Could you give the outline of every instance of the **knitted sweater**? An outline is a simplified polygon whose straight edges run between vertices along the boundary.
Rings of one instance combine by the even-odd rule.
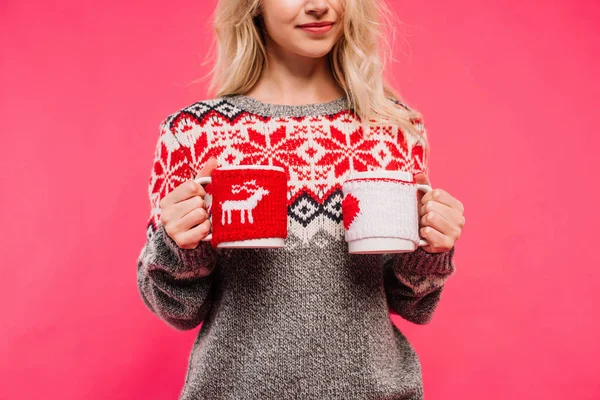
[[[137,260],[137,281],[142,299],[152,312],[178,330],[192,329],[203,323],[191,350],[188,369],[179,399],[423,399],[421,367],[417,355],[403,334],[390,322],[390,309],[417,325],[430,322],[446,280],[454,272],[453,249],[442,253],[427,253],[421,248],[409,253],[378,255],[349,255],[341,216],[342,184],[347,173],[376,169],[403,170],[415,173],[428,170],[421,142],[408,138],[397,126],[381,127],[365,138],[346,97],[325,103],[294,106],[268,104],[243,95],[231,95],[200,101],[174,112],[161,122],[149,187],[151,213],[147,227],[147,240]],[[275,165],[285,167],[288,179],[288,236],[282,249],[214,249],[209,242],[201,242],[196,249],[181,249],[166,233],[161,223],[159,201],[178,185],[194,177],[211,155],[217,157],[219,165]],[[423,121],[415,120],[415,125],[424,131]]]

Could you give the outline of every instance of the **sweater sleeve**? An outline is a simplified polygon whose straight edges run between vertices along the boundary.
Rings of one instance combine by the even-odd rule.
[[[215,281],[215,270],[217,263],[216,250],[207,242],[201,242],[195,249],[183,249],[169,236],[160,222],[160,201],[165,195],[188,179],[193,178],[190,168],[188,154],[169,127],[169,117],[160,124],[160,133],[154,156],[154,162],[150,177],[148,190],[151,211],[147,226],[147,238],[137,259],[137,279],[138,289],[145,304],[156,315],[174,328],[181,330],[193,329],[203,321],[211,305],[210,299]]]
[[[439,302],[445,283],[455,270],[454,259],[455,246],[446,252],[436,253],[428,253],[419,246],[415,251],[411,252],[391,254],[385,254],[382,259],[384,285],[388,304],[392,310],[408,321],[418,324],[425,324],[430,322]],[[424,141],[412,145],[410,153],[412,157],[411,163],[413,176],[419,173],[428,174],[428,156],[429,152],[424,150]],[[428,135],[422,118],[415,118],[410,121],[422,135],[426,139]],[[401,101],[395,101],[398,105],[410,111],[412,109]]]
[[[392,310],[408,321],[418,324],[426,324],[430,321],[437,306],[445,283],[455,270],[455,266],[453,261],[455,246],[446,252],[436,253],[428,253],[421,246],[412,252],[383,255],[383,269],[384,285],[388,304]]]

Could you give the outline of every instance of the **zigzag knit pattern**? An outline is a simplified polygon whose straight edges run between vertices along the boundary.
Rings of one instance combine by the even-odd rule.
[[[409,253],[350,255],[344,236],[344,219],[342,215],[342,185],[348,173],[373,170],[427,171],[421,144],[393,126],[378,128],[367,137],[344,98],[321,104],[286,106],[269,104],[238,95],[197,102],[168,116],[162,121],[149,183],[151,213],[147,227],[147,239],[137,259],[137,283],[143,303],[158,317],[176,329],[185,330],[202,326],[190,350],[189,362],[179,400],[213,399],[278,400],[282,399],[337,400],[423,399],[422,375],[418,357],[405,336],[390,322],[390,309],[407,320],[421,324],[430,322],[447,278],[454,272],[453,250],[432,255],[421,248]],[[284,217],[286,208],[288,233],[283,249],[220,249],[203,240],[195,249],[181,249],[160,223],[160,200],[177,186],[194,177],[211,155],[223,166],[245,164],[279,166],[286,170],[287,194],[280,202]]]
[[[198,171],[211,156],[216,156],[220,165],[269,165],[283,167],[287,172],[288,185],[289,245],[309,246],[314,237],[321,246],[344,237],[341,211],[342,184],[348,173],[383,169],[408,171],[414,173],[426,170],[422,144],[405,135],[395,126],[378,127],[367,137],[352,110],[347,108],[343,98],[326,104],[325,114],[280,117],[261,115],[271,111],[246,96],[225,96],[220,98],[198,102],[170,115],[161,123],[159,145],[155,153],[149,193],[153,212],[148,224],[148,237],[157,231],[160,199],[184,181],[195,176],[194,171]],[[422,121],[415,121],[416,126],[423,130]]]

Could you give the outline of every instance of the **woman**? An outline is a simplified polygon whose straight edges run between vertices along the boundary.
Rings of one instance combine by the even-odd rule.
[[[181,399],[423,399],[421,369],[418,358],[405,337],[389,320],[389,308],[411,322],[425,324],[431,319],[446,280],[454,272],[454,246],[464,224],[462,203],[439,187],[421,197],[419,232],[430,244],[409,253],[382,255],[348,255],[341,213],[341,183],[353,171],[386,169],[411,171],[420,183],[426,183],[428,144],[421,115],[405,105],[383,79],[377,28],[386,7],[373,0],[220,0],[217,6],[214,23],[217,33],[218,57],[213,73],[214,98],[197,102],[171,114],[161,124],[149,188],[152,213],[148,224],[147,241],[138,259],[138,283],[142,299],[155,314],[177,329],[192,329],[204,322],[192,349]],[[288,174],[288,236],[283,249],[254,249],[216,250],[204,238],[210,233],[203,188],[192,179],[209,175],[217,165],[282,165]]]

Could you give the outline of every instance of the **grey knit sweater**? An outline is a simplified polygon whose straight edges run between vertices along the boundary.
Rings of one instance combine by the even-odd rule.
[[[375,169],[428,171],[421,142],[411,138],[396,127],[380,128],[366,138],[345,98],[325,103],[300,106],[271,105],[239,94],[196,102],[168,116],[161,124],[149,183],[150,213],[147,228],[147,240],[137,260],[137,279],[141,297],[150,310],[174,328],[184,330],[202,326],[193,345],[180,399],[423,399],[421,367],[416,354],[404,335],[390,322],[389,309],[418,325],[429,322],[439,301],[443,286],[454,270],[453,251],[429,254],[420,248],[410,253],[382,255],[348,255],[341,213],[341,183],[349,172]],[[181,249],[166,233],[160,222],[159,199],[193,176],[211,156],[217,157],[220,165],[254,164],[283,166],[288,173],[288,235],[284,249],[215,249],[207,242],[201,242],[196,249]],[[414,123],[424,132],[422,120]]]

